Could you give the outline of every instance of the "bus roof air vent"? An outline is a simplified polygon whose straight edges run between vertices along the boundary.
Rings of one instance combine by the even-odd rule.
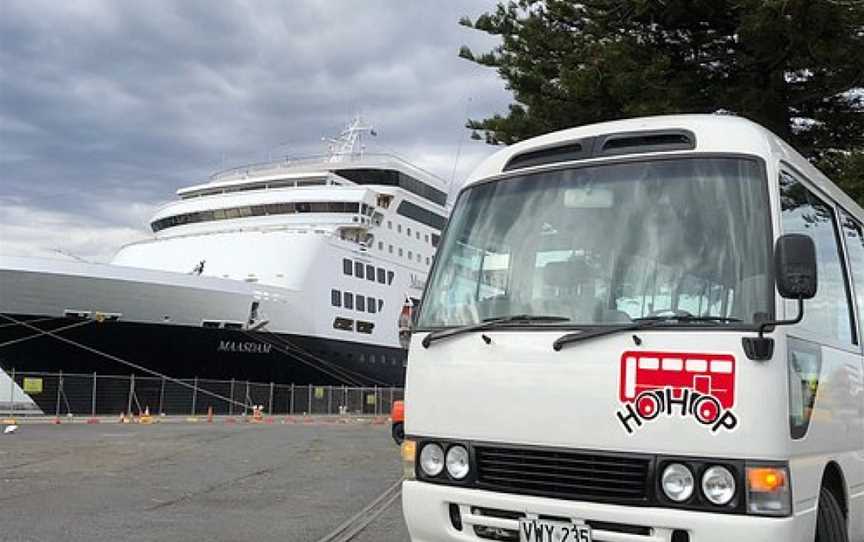
[[[564,144],[555,145],[526,152],[515,155],[507,162],[502,171],[509,171],[517,169],[549,164],[590,158],[592,147],[591,141],[582,140],[580,141],[570,141]]]
[[[665,130],[661,131],[651,131],[610,134],[598,137],[595,156],[604,156],[637,153],[683,150],[692,150],[696,148],[696,141],[695,134],[687,130]]]
[[[581,139],[539,148],[514,155],[504,166],[502,172],[531,167],[581,160],[605,156],[611,156],[640,153],[691,150],[696,149],[696,137],[692,131],[680,129],[615,133]]]

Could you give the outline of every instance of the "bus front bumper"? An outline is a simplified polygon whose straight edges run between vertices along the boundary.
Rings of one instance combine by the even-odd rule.
[[[405,481],[403,485],[402,496],[403,512],[413,542],[442,542],[447,541],[476,542],[491,540],[506,540],[514,535],[518,541],[518,516],[534,517],[543,516],[585,521],[594,524],[593,542],[670,542],[675,530],[688,532],[690,542],[727,542],[731,541],[762,542],[813,542],[815,530],[815,510],[787,518],[767,518],[675,510],[662,508],[630,507],[516,495],[432,484],[416,481]],[[451,504],[458,506],[462,527],[461,531],[455,528],[451,520]]]

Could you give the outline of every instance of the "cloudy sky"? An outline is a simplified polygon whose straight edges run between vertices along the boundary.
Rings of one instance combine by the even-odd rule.
[[[369,150],[396,153],[450,180],[457,148],[461,146],[461,157],[455,168],[457,182],[495,148],[469,139],[464,120],[504,111],[511,98],[494,72],[456,57],[462,43],[482,51],[496,45],[488,36],[457,25],[461,15],[475,16],[495,6],[493,1],[433,2],[414,0],[153,1],[3,0],[0,4],[0,253],[67,258],[62,253],[105,262],[121,244],[145,236],[147,220],[156,205],[172,198],[176,188],[202,181],[212,170],[266,159],[270,156],[322,153],[321,136],[335,135],[357,110],[377,128],[379,136],[368,143]]]

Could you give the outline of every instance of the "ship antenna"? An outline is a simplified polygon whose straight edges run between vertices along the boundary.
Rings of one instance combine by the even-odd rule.
[[[457,145],[452,173],[448,185],[448,193],[454,182],[459,160],[460,160],[464,137],[462,130],[461,129],[457,141]],[[471,96],[466,99],[465,114],[463,118],[468,119],[469,117],[469,108],[472,100]]]
[[[365,125],[360,114],[358,112],[341,132],[337,138],[322,138],[322,140],[328,143],[328,162],[339,162],[346,159],[350,160],[362,158],[365,148],[362,144],[362,137],[363,133],[367,132],[372,136],[378,135],[371,125]]]

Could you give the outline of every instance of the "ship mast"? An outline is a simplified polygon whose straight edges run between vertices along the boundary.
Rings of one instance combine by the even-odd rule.
[[[367,132],[372,136],[377,135],[374,129],[371,125],[364,125],[361,115],[358,113],[354,117],[346,126],[342,131],[337,138],[323,138],[323,141],[328,143],[329,162],[340,162],[344,160],[349,160],[362,158],[365,147],[361,141],[362,134]]]

